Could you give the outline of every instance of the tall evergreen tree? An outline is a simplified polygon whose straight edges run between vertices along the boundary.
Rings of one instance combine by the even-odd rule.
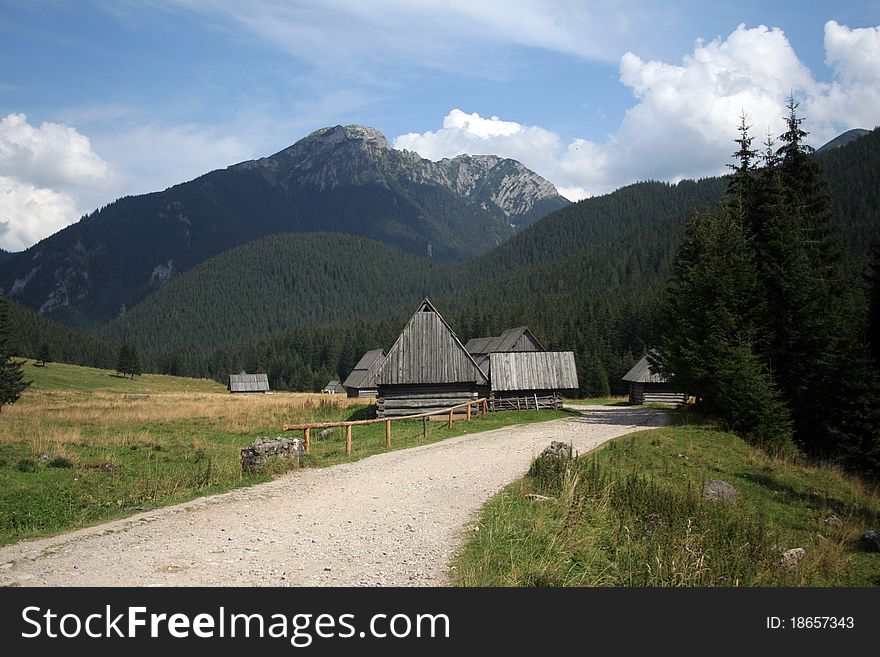
[[[130,345],[126,342],[123,342],[120,346],[117,358],[116,367],[116,372],[124,376],[129,375],[132,361]]]
[[[14,359],[13,346],[14,342],[13,329],[9,319],[9,306],[5,297],[0,296],[0,412],[4,405],[15,403],[20,397],[23,392],[31,383],[24,380],[24,374],[22,368],[22,362]]]

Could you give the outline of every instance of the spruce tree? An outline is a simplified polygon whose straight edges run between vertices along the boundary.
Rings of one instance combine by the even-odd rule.
[[[136,344],[132,343],[129,347],[129,351],[128,374],[133,378],[142,374],[143,372],[143,361],[139,350]]]
[[[4,405],[15,403],[20,397],[22,393],[32,382],[25,381],[21,361],[16,361],[13,357],[13,339],[12,328],[9,318],[9,305],[6,299],[0,295],[0,412]]]
[[[120,345],[116,366],[116,371],[124,377],[130,373],[132,361],[131,351],[127,341]]]

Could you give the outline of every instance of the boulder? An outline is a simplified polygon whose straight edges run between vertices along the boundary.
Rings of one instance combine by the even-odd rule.
[[[298,466],[304,451],[304,441],[299,438],[292,439],[280,436],[274,439],[270,439],[266,437],[257,437],[252,443],[241,450],[241,467],[244,472],[252,472],[258,470],[269,460],[275,458],[293,459]]]
[[[840,517],[835,514],[832,514],[824,519],[824,524],[827,526],[838,527],[842,527],[844,523]]]
[[[737,489],[728,483],[721,480],[706,480],[703,486],[703,497],[707,499],[721,501],[730,501],[736,499],[738,495]]]
[[[793,548],[783,552],[780,562],[781,567],[786,570],[792,570],[796,568],[807,552],[802,548]]]
[[[868,530],[861,537],[863,542],[871,549],[880,551],[880,531],[874,530]]]
[[[573,457],[573,452],[572,445],[570,444],[559,441],[552,441],[548,447],[544,449],[539,458],[544,459],[550,458],[568,460]]]

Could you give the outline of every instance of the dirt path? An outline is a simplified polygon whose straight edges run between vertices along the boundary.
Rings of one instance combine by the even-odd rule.
[[[614,437],[664,423],[664,413],[656,410],[578,406],[583,416],[462,436],[425,446],[391,452],[328,468],[300,470],[264,484],[161,509],[51,538],[28,541],[0,548],[0,585],[48,586],[251,585],[285,586],[344,585],[442,585],[448,582],[448,565],[475,513],[500,488],[525,473],[533,457],[553,440],[570,441],[581,454]]]

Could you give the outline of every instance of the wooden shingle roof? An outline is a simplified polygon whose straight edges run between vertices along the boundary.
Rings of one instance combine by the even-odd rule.
[[[375,377],[385,357],[384,349],[368,350],[358,362],[355,367],[343,383],[343,387],[353,389],[376,388]]]
[[[440,384],[445,383],[472,383],[483,385],[488,383],[488,378],[464,347],[450,327],[426,297],[409,321],[388,353],[376,375],[376,385]]]
[[[514,352],[490,353],[491,389],[495,391],[531,390],[566,390],[578,388],[578,382],[574,354],[573,352],[536,352],[514,351]]]
[[[644,355],[622,378],[622,380],[634,383],[665,383],[669,380],[661,374],[652,371],[647,355]]]
[[[487,354],[495,352],[503,352],[512,351],[522,339],[522,347],[517,350],[524,351],[545,351],[543,346],[526,326],[506,330],[500,336],[494,337],[474,338],[468,341],[466,348],[470,354]]]
[[[232,392],[264,392],[269,391],[269,386],[267,374],[263,373],[255,374],[240,373],[238,374],[230,374],[228,389]]]

